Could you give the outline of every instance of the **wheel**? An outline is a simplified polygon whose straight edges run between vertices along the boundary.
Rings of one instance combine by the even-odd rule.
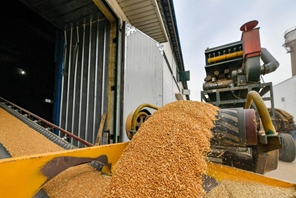
[[[136,132],[137,132],[141,125],[148,119],[151,114],[148,110],[144,109],[138,113],[136,120],[135,131]],[[130,140],[131,140],[134,134],[131,130],[132,122],[132,118],[134,114],[134,111],[133,111],[127,116],[126,121],[126,134],[129,139]]]
[[[211,129],[213,133],[213,137],[211,140],[211,145],[220,146],[240,146],[244,147],[248,145],[257,145],[257,136],[256,123],[253,121],[256,119],[254,110],[250,109],[234,108],[230,108],[228,109],[220,109],[217,120],[215,122],[215,127]]]
[[[293,162],[295,159],[296,152],[295,143],[293,138],[290,134],[284,133],[279,133],[280,138],[281,136],[282,143],[282,147],[279,151],[279,158],[281,161],[288,162]]]
[[[288,133],[294,138],[295,141],[296,139],[296,130],[293,130]]]
[[[289,134],[291,134],[292,138],[293,137],[295,145],[295,154],[296,152],[296,133],[295,126],[293,129],[295,130],[290,131]]]

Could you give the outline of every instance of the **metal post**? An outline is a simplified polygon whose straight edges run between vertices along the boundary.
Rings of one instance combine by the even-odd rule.
[[[95,59],[95,77],[94,94],[94,104],[93,121],[93,131],[92,129],[93,133],[93,141],[91,142],[95,143],[95,135],[96,133],[95,134],[96,129],[95,131],[96,119],[96,111],[97,107],[96,109],[97,103],[97,87],[98,79],[97,81],[98,75],[98,60],[99,56],[98,58],[99,48],[98,50],[99,44],[99,21],[97,21],[97,30],[96,34],[97,32],[96,39],[96,50],[95,54],[96,52]]]
[[[79,28],[80,27],[76,26],[76,35],[77,37],[75,49],[76,50],[75,57],[76,55],[75,59],[74,74],[74,80],[73,95],[72,112],[72,119],[71,128],[71,132],[74,134],[75,112],[76,93],[76,89],[77,73],[77,68],[79,52]],[[71,137],[71,143],[73,143],[73,139]]]
[[[102,116],[105,112],[104,111],[104,107],[105,85],[105,80],[106,60],[105,58],[106,54],[106,24],[104,27],[103,43],[103,47],[102,64],[102,76],[101,91],[102,89],[101,94],[101,114]]]
[[[90,20],[90,26],[89,39],[89,43],[88,60],[88,71],[87,88],[87,92],[86,109],[86,121],[85,126],[86,124],[85,133],[85,139],[87,139],[88,129],[88,120],[89,114],[88,116],[89,106],[89,99],[90,95],[89,97],[90,87],[90,74],[91,58],[91,45],[92,29],[92,17]]]
[[[67,85],[67,93],[66,108],[65,125],[65,129],[68,130],[68,122],[69,100],[70,83],[71,73],[71,68],[72,48],[73,31],[73,25],[71,24],[70,38],[70,42],[69,57],[68,71],[67,78],[68,76]]]
[[[85,30],[86,26],[84,22],[83,27],[82,44],[82,52],[81,67],[81,71],[80,88],[80,94],[79,111],[78,128],[78,136],[79,138],[81,134],[80,130],[81,132],[81,122],[82,106],[83,84],[84,63],[84,58],[85,42]],[[78,147],[80,146],[80,142],[78,142]]]
[[[63,108],[63,100],[64,96],[63,98],[64,93],[63,95],[64,89],[64,72],[67,56],[67,34],[65,29],[64,32],[64,50],[63,54],[64,53],[62,69],[62,76],[61,91],[60,112],[59,122],[59,126],[62,127],[61,124]],[[59,131],[58,135],[61,136],[61,132]]]
[[[103,53],[102,68],[102,88],[101,103],[101,115],[103,115],[104,111],[104,100],[105,84],[105,73],[106,67],[105,69],[106,60],[105,55],[106,57],[106,26],[104,26],[104,36],[103,43],[104,41],[103,46]]]

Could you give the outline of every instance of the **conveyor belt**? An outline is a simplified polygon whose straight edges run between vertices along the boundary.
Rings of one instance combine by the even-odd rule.
[[[15,111],[11,108],[7,106],[0,103],[0,107],[2,108],[20,120],[29,126],[36,131],[43,135],[51,141],[63,148],[67,150],[70,149],[75,149],[76,147],[68,142],[64,140],[60,137],[51,132],[46,129],[25,116],[17,111]]]
[[[56,135],[51,131],[47,129],[40,125],[38,120],[33,120],[28,118],[28,114],[27,114],[17,108],[19,107],[15,105],[16,106],[10,105],[14,103],[11,103],[0,97],[0,107],[2,108],[29,126],[33,129],[41,134],[54,143],[63,148],[67,150],[77,148],[77,147],[71,144],[60,137]],[[101,171],[102,165],[96,162],[91,162],[90,165],[94,168]]]
[[[32,128],[37,132],[38,132],[43,135],[50,140],[60,146],[65,149],[70,149],[75,148],[75,147],[66,142],[59,137],[46,130],[46,129],[39,125],[34,122],[28,118],[19,113],[20,112],[15,111],[9,107],[4,105],[0,103],[1,108],[5,110],[17,118]],[[1,142],[0,144],[0,159],[8,158],[12,157],[6,148]],[[47,198],[49,197],[43,189],[42,189],[33,197],[36,198]]]
[[[19,146],[19,150],[25,150],[26,146],[34,148],[35,145],[38,149],[38,151],[30,153],[32,151],[25,152],[25,155],[35,154],[39,152],[44,153],[48,152],[46,148],[42,148],[47,142],[44,138],[39,142],[34,140],[30,140],[30,135],[24,141],[25,143],[21,145],[16,145],[20,143],[19,139],[18,134],[22,134],[17,132],[21,131],[25,134],[30,127],[31,132],[30,130],[28,134],[32,134],[32,131],[37,133],[39,133],[52,143],[51,145],[53,146],[57,145],[62,148],[54,148],[49,152],[62,150],[74,149],[78,147],[76,147],[55,134],[49,130],[38,124],[39,122],[33,119],[33,120],[28,116],[21,111],[1,101],[0,102],[0,114],[2,114],[0,122],[2,121],[2,125],[0,125],[0,130],[2,134],[6,133],[10,142],[14,145]],[[8,158],[12,157],[16,157],[16,155],[12,155],[8,152],[9,148],[6,143],[1,144],[1,141],[3,141],[3,136],[2,139],[0,134],[0,159]],[[78,175],[85,171],[86,175],[92,172],[92,169],[86,165],[83,167],[77,169],[75,168],[73,172],[77,173]],[[48,192],[54,194],[55,192],[55,186],[57,182],[54,181],[48,185],[44,187]],[[47,198],[49,197],[43,188],[33,198]],[[97,162],[91,162],[90,165],[97,170],[101,170],[101,165]],[[20,127],[15,127],[11,130],[8,126],[17,126],[22,126]],[[100,173],[99,172],[95,173],[91,173],[100,177]],[[85,181],[82,177],[81,182]],[[4,119],[4,117],[8,117],[8,119]],[[79,180],[79,176],[77,176],[77,180]],[[7,123],[11,121],[10,125]],[[62,182],[60,185],[63,186]]]
[[[76,147],[72,145],[58,136],[57,136],[53,133],[53,129],[58,130],[82,143],[87,146],[93,146],[90,143],[82,139],[63,129],[53,124],[22,108],[0,97],[0,107],[1,107],[14,116],[28,125],[32,128],[60,146],[66,149],[72,149],[76,148]],[[48,128],[43,128],[44,125],[48,126]]]

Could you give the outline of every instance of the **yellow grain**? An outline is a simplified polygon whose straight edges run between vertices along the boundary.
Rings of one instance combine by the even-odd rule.
[[[206,103],[187,101],[179,101],[165,105],[153,114],[140,128],[124,152],[111,179],[111,181],[105,193],[105,197],[196,197],[202,197],[205,193],[202,187],[201,176],[206,172],[206,164],[204,156],[210,149],[210,145],[209,140],[212,136],[210,129],[212,128],[218,108]]]
[[[1,108],[0,109],[0,141],[6,148],[12,157],[22,156],[36,154],[51,152],[60,151],[65,150],[53,142],[52,142],[42,135],[34,130],[24,123]]]
[[[295,198],[296,196],[296,192],[294,188],[286,188],[270,186],[258,183],[254,183],[243,181],[236,181],[224,180],[220,182],[218,186],[214,188],[207,194],[206,198],[217,198],[215,197],[224,198],[251,198],[249,197],[264,198],[270,197],[279,198]]]

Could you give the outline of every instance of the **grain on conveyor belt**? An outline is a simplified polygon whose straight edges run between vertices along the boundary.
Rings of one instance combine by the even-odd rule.
[[[103,198],[103,192],[106,187],[109,183],[111,177],[103,174],[99,172],[88,164],[84,164],[78,166],[72,167],[64,171],[49,182],[45,184],[44,189],[48,195],[52,198],[80,198],[84,197],[91,198]]]
[[[0,109],[0,141],[6,148],[10,154],[10,155],[14,157],[21,156],[36,154],[51,152],[60,151],[64,150],[64,149],[52,142],[42,135],[18,119],[1,108]]]
[[[224,180],[219,183],[219,185],[212,189],[206,196],[206,198],[218,198],[216,197],[223,198],[251,198],[249,197],[264,198],[270,197],[279,198],[295,198],[296,196],[296,192],[294,188],[287,188],[271,186],[263,184],[253,182],[241,181],[236,181]]]
[[[190,101],[179,101],[167,104],[155,112],[140,128],[127,147],[117,165],[115,171],[112,176],[111,181],[105,192],[105,197],[196,197],[202,197],[205,193],[202,187],[202,176],[205,172],[207,167],[204,156],[210,149],[209,139],[213,136],[210,130],[213,126],[213,121],[216,117],[218,108],[210,104],[206,103]]]
[[[52,197],[62,198],[77,197],[100,198],[102,194],[99,190],[103,191],[110,181],[110,177],[102,174],[88,164],[84,164],[78,166],[72,167],[64,171],[46,183],[43,187],[46,193]],[[10,153],[12,157],[52,152],[57,151],[63,151],[64,149],[60,147],[36,131],[1,108],[0,109],[0,141]]]

